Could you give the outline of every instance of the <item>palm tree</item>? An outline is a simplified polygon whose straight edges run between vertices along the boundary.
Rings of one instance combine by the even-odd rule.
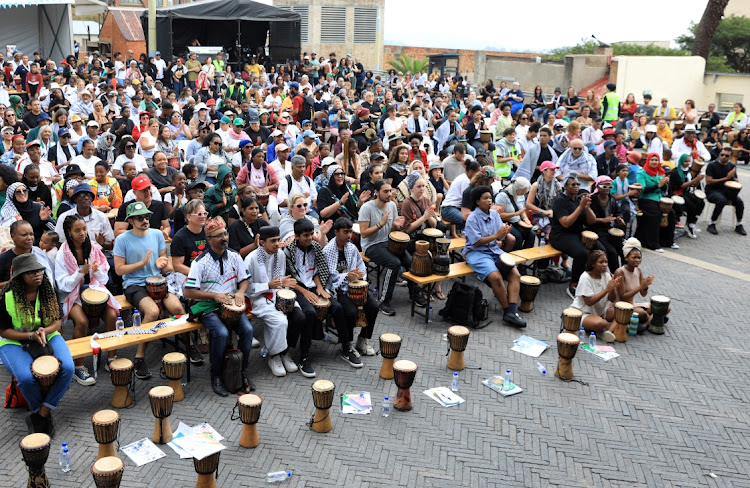
[[[701,57],[708,59],[710,52],[714,35],[716,30],[721,22],[725,8],[727,7],[729,0],[709,0],[696,30],[694,42],[692,48],[692,55]]]
[[[404,53],[402,53],[393,60],[387,63],[398,72],[403,73],[419,73],[428,69],[429,64],[429,60],[425,58],[421,59],[413,58]]]

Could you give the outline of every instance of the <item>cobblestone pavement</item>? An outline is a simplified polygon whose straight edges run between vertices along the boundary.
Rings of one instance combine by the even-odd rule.
[[[550,372],[545,378],[535,370],[536,359],[510,351],[511,342],[522,333],[502,325],[497,309],[493,310],[491,326],[471,333],[459,394],[467,400],[460,406],[446,409],[421,393],[432,386],[449,386],[450,374],[446,367],[446,343],[440,338],[450,324],[438,321],[426,325],[421,318],[410,318],[406,294],[398,289],[395,317],[378,316],[375,337],[390,331],[403,337],[399,358],[415,361],[419,367],[412,390],[415,410],[379,416],[383,393],[395,396],[394,382],[379,379],[380,357],[363,358],[364,368],[355,370],[341,360],[336,346],[318,341],[312,346],[318,378],[334,381],[337,394],[353,390],[369,390],[376,402],[372,416],[344,416],[335,405],[331,410],[333,430],[326,434],[313,433],[307,426],[313,409],[309,380],[297,374],[275,379],[255,349],[248,370],[264,400],[259,425],[260,447],[247,450],[237,446],[242,423],[229,420],[235,397],[219,398],[210,390],[207,367],[195,368],[183,402],[175,404],[171,420],[173,428],[181,421],[191,425],[206,421],[226,437],[217,484],[221,486],[262,486],[266,472],[289,469],[294,473],[287,486],[304,487],[357,486],[475,486],[710,487],[750,486],[750,386],[750,349],[746,346],[747,306],[745,281],[653,253],[644,256],[644,270],[657,276],[651,292],[672,297],[672,311],[665,336],[646,334],[614,346],[621,356],[606,363],[580,349],[573,361],[577,382],[562,382],[552,375],[557,358],[556,341],[560,311],[570,304],[562,285],[542,285],[525,333],[552,344],[540,359]],[[97,386],[83,387],[74,382],[55,414],[57,433],[47,469],[53,487],[93,487],[89,468],[97,453],[89,418],[97,410],[108,408],[113,389],[107,373],[101,368]],[[165,458],[138,468],[127,459],[122,487],[195,485],[194,466],[164,446]],[[26,472],[17,443],[25,433],[23,410],[0,410],[0,487],[24,486]],[[705,233],[676,252],[732,268],[731,259],[747,266],[748,241],[726,231],[715,237]],[[123,444],[152,435],[154,420],[148,403],[148,388],[165,383],[156,376],[136,383],[136,406],[119,411],[123,422],[120,439]],[[505,399],[482,385],[481,381],[508,368],[525,392]],[[59,442],[69,442],[74,458],[71,473],[62,473],[56,462]],[[161,356],[168,351],[153,343],[147,351],[152,373],[157,373]],[[0,384],[8,385],[9,375],[0,367]],[[119,355],[133,358],[132,348]]]

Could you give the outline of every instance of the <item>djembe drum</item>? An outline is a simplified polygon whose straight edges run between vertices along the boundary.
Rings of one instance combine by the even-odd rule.
[[[313,402],[316,410],[311,422],[311,429],[316,432],[321,433],[329,432],[332,428],[332,423],[329,411],[333,402],[335,387],[331,381],[325,380],[319,380],[312,384],[312,392]]]
[[[276,309],[280,311],[286,315],[293,311],[295,304],[296,299],[296,295],[294,291],[286,289],[282,289],[277,292],[276,297]]]
[[[403,232],[398,231],[394,231],[389,234],[388,241],[388,251],[397,256],[402,256],[405,252],[408,246],[410,240],[409,235]]]
[[[555,374],[558,378],[565,380],[569,380],[573,378],[574,374],[573,373],[572,361],[577,351],[580,341],[580,340],[576,335],[568,333],[562,333],[557,335],[557,341],[559,357],[558,364]]]
[[[697,175],[701,173],[702,169],[705,164],[705,162],[697,159],[693,159],[691,164],[690,171],[692,178],[690,179],[694,179],[698,176]]]
[[[124,470],[124,462],[117,457],[110,456],[99,459],[91,466],[91,471],[96,488],[119,488]]]
[[[581,240],[586,249],[590,251],[593,249],[598,239],[598,235],[591,231],[583,231],[581,234]]]
[[[657,296],[653,296],[650,301],[650,308],[653,315],[652,319],[648,327],[649,332],[659,335],[665,334],[664,325],[666,316],[669,310],[670,298],[659,295]]]
[[[349,283],[348,288],[349,298],[357,308],[357,319],[355,325],[357,327],[367,327],[366,317],[364,311],[364,306],[367,302],[368,298],[368,282],[363,280],[360,280]]]
[[[561,330],[563,329],[567,332],[576,335],[579,331],[581,326],[582,316],[582,312],[579,310],[571,307],[563,310],[562,315],[562,324],[563,326]]]
[[[216,488],[215,478],[218,478],[218,469],[221,450],[200,460],[193,458],[194,468],[198,475],[196,484],[196,488]],[[214,472],[217,475],[214,477]]]
[[[460,371],[465,369],[464,354],[468,341],[470,333],[469,329],[463,326],[453,326],[448,329],[448,333],[450,353],[447,363],[448,368],[455,371]]]
[[[540,288],[541,280],[537,277],[525,275],[520,277],[520,303],[518,307],[519,310],[527,313],[532,311],[534,306],[533,303],[536,296]]]
[[[55,356],[49,355],[41,356],[34,360],[31,366],[31,372],[39,384],[42,395],[46,395],[49,389],[53,384],[60,369],[60,362]]]
[[[239,417],[243,425],[239,441],[240,446],[247,448],[253,448],[259,446],[259,437],[256,426],[261,412],[262,400],[260,396],[253,394],[244,394],[239,397],[236,404],[239,410]]]
[[[447,238],[441,237],[436,239],[436,256],[447,256],[450,249],[451,240]]]
[[[172,412],[174,397],[174,391],[171,387],[165,386],[159,386],[152,388],[149,392],[149,396],[152,413],[156,419],[152,440],[154,443],[165,444],[172,440],[172,435],[169,418]]]
[[[164,310],[163,304],[163,300],[166,296],[168,292],[168,288],[166,278],[160,275],[155,276],[146,277],[146,290],[150,298],[152,298],[159,308],[159,317]]]
[[[233,301],[229,304],[222,303],[218,312],[220,319],[224,325],[230,327],[239,323],[240,319],[245,313],[245,309],[246,307],[244,302],[238,306]]]
[[[623,239],[625,235],[625,233],[622,229],[616,228],[612,228],[608,229],[608,233],[613,237],[619,239]]]
[[[727,199],[733,206],[741,190],[742,186],[739,182],[735,181],[726,181],[724,184],[724,188]]]
[[[106,308],[109,297],[107,293],[90,288],[86,288],[80,295],[82,309],[89,322],[89,328],[94,328],[98,327],[100,319]]]
[[[437,253],[437,238],[443,238],[443,234],[440,230],[433,228],[427,228],[421,231],[422,236],[422,240],[426,240],[429,244],[429,250],[433,256]]]
[[[27,488],[49,488],[50,485],[45,470],[45,464],[48,458],[50,449],[50,438],[47,434],[39,433],[36,433],[25,436],[19,443],[23,459],[28,468],[29,474],[27,484]]]
[[[408,411],[412,410],[412,401],[410,389],[414,381],[417,370],[417,366],[414,362],[407,360],[399,360],[393,364],[394,381],[398,389],[397,395],[393,405],[396,410],[403,411]]]
[[[184,399],[185,395],[180,381],[184,372],[187,360],[186,356],[182,353],[176,352],[168,353],[163,356],[163,366],[164,375],[168,381],[168,386],[174,390],[174,402],[178,402]]]
[[[496,264],[502,276],[511,271],[516,265],[515,259],[512,257],[510,253],[503,252],[499,257],[496,262]]]
[[[642,212],[639,208],[639,201],[642,189],[642,184],[636,183],[629,186],[629,188],[635,192],[630,198],[634,205],[635,210],[637,216],[641,216]]]
[[[389,380],[393,378],[393,367],[394,361],[398,355],[402,340],[400,336],[390,333],[385,333],[380,336],[380,353],[383,358],[381,369],[379,374],[381,378]]]
[[[450,257],[446,255],[438,255],[433,258],[432,265],[432,274],[446,276],[450,273]]]
[[[659,201],[659,209],[662,214],[660,223],[660,227],[668,227],[668,216],[674,204],[674,200],[666,197],[662,197]]]
[[[615,319],[616,325],[614,330],[615,340],[618,342],[627,342],[627,332],[634,309],[633,305],[627,302],[621,301],[615,302]]]
[[[316,320],[321,321],[321,322],[326,319],[331,304],[330,300],[319,296],[315,298],[317,299],[316,303],[312,304],[314,309],[315,313]]]
[[[92,415],[91,420],[95,439],[99,446],[96,460],[111,456],[117,456],[113,445],[118,436],[120,421],[118,413],[112,410],[106,410],[101,410]]]
[[[133,400],[128,390],[128,388],[132,381],[134,363],[130,360],[125,358],[119,358],[114,360],[110,364],[110,374],[112,383],[114,386],[114,391],[111,404],[114,408],[124,408],[130,406]]]
[[[429,251],[429,241],[419,240],[415,242],[416,252],[412,259],[410,271],[414,276],[423,277],[430,276],[432,273],[432,257]]]

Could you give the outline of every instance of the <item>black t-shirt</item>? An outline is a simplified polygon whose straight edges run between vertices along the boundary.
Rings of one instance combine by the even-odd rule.
[[[176,208],[173,214],[173,228],[175,234],[186,225],[186,222],[183,209],[183,206],[179,206],[181,207]]]
[[[149,220],[150,224],[150,228],[160,230],[162,220],[168,220],[166,209],[163,203],[158,201],[152,200],[149,209],[152,213]],[[123,205],[119,208],[116,219],[116,222],[124,222],[128,223],[128,230],[132,229],[132,227],[125,217],[127,212],[127,205]]]
[[[616,168],[619,163],[618,159],[614,154],[608,161],[606,158],[606,154],[602,153],[596,157],[595,162],[596,160],[597,170],[599,175],[606,175],[611,177]]]
[[[706,176],[709,176],[715,179],[720,179],[725,178],[728,174],[736,166],[731,162],[724,165],[721,164],[717,161],[709,163],[706,169]],[[725,182],[705,186],[707,193],[723,190]]]
[[[389,167],[385,172],[383,178],[387,179],[392,178],[392,182],[391,185],[394,189],[398,187],[402,180],[404,180],[407,175],[407,171],[403,173],[405,174],[401,174],[394,169],[393,167]]]
[[[609,216],[620,217],[620,211],[614,198],[610,197],[607,206],[609,208],[602,207],[598,195],[592,195],[590,208],[596,216],[598,218],[603,218]],[[592,225],[587,225],[588,229],[597,233],[598,234],[606,234],[611,226],[607,223],[597,223]]]
[[[258,131],[253,131],[249,126],[243,130],[248,135],[254,146],[259,146],[269,138],[271,131],[265,127],[260,126]]]
[[[188,227],[183,227],[180,231],[176,232],[172,240],[170,251],[172,256],[181,256],[185,258],[183,262],[186,266],[190,267],[191,263],[207,248],[207,242],[203,228],[197,235],[190,231]]]
[[[255,241],[255,238],[261,227],[270,225],[265,220],[258,218],[252,224],[248,225],[242,220],[237,220],[230,225],[228,229],[229,235],[229,247],[238,252],[243,248],[251,244]]]
[[[344,250],[339,250],[338,255],[336,269],[337,273],[346,273],[349,271]]]
[[[560,224],[559,219],[571,215],[578,206],[578,202],[565,195],[558,195],[553,201],[552,209],[553,211],[553,216],[551,220],[551,235],[566,233],[579,234],[584,230],[585,218],[586,213],[582,211],[579,217],[573,225],[566,228]]]
[[[38,116],[41,114],[34,114],[34,113],[30,111],[25,114],[23,118],[23,122],[30,128],[34,128],[38,126]]]
[[[172,186],[172,179],[174,174],[178,173],[178,170],[169,166],[165,169],[167,170],[167,175],[165,176],[159,173],[156,168],[149,169],[147,173],[153,185],[160,189]]]
[[[344,212],[342,208],[339,208],[335,213],[324,220],[335,220],[339,217],[346,216],[354,222],[358,221],[358,211],[353,199],[350,196],[344,205],[348,214]],[[328,186],[324,186],[319,190],[317,200],[317,208],[320,210],[334,204],[337,200],[337,198]],[[334,235],[332,229],[328,237]]]
[[[535,168],[537,166],[541,166],[542,163],[546,161],[552,161],[552,156],[549,145],[547,147],[543,147],[542,148],[540,144],[540,153],[535,166],[531,181],[532,183],[537,181],[539,176],[541,176],[541,171]]]
[[[11,268],[13,259],[18,256],[12,249],[8,249],[8,250],[1,254],[0,255],[0,282],[6,282],[10,280]],[[0,321],[0,325],[6,323],[5,321]],[[0,300],[1,301],[4,307],[4,300]]]

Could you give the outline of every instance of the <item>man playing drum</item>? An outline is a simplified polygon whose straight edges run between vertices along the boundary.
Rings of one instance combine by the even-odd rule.
[[[161,230],[151,229],[149,221],[152,213],[143,202],[136,201],[127,205],[126,222],[133,228],[121,234],[115,239],[114,254],[115,270],[118,275],[122,276],[125,298],[141,313],[144,324],[158,320],[160,311],[158,305],[149,295],[146,288],[146,279],[153,276],[159,276],[172,270],[166,251],[164,236]],[[144,359],[147,342],[138,345],[134,363],[136,376],[140,379],[148,379],[151,375]],[[176,315],[185,313],[178,297],[168,292],[162,303],[170,314]]]
[[[276,308],[277,294],[279,290],[293,286],[297,282],[286,273],[286,259],[280,248],[280,232],[277,226],[264,226],[259,231],[259,247],[246,256],[245,263],[252,278],[246,294],[251,303],[253,315],[264,321],[263,338],[268,354],[268,364],[274,376],[284,376],[289,372],[295,372],[299,369],[289,355],[287,339],[288,322],[303,324],[305,317],[299,306],[295,303],[288,315]]]
[[[246,370],[252,348],[253,328],[244,312],[245,306],[244,296],[249,286],[249,272],[239,253],[228,248],[228,232],[221,216],[207,221],[204,230],[209,247],[192,262],[185,286],[185,297],[197,301],[191,308],[191,313],[199,316],[201,322],[207,329],[211,337],[210,345],[211,385],[214,392],[221,397],[229,396],[222,380],[222,369],[225,350],[230,326],[239,338],[239,348],[243,354],[242,365],[242,392],[247,393],[256,389],[246,375]],[[217,312],[225,305],[242,306],[242,311],[234,324],[226,324]]]
[[[731,152],[731,148],[724,148],[720,153],[719,160],[709,163],[706,169],[706,199],[715,205],[707,230],[710,233],[716,235],[718,232],[715,225],[724,207],[729,201],[727,194],[725,183],[737,181],[736,166],[730,162]],[[736,213],[736,223],[735,232],[743,236],[747,235],[742,224],[742,219],[744,211],[744,203],[740,197],[736,196],[732,200]]]

